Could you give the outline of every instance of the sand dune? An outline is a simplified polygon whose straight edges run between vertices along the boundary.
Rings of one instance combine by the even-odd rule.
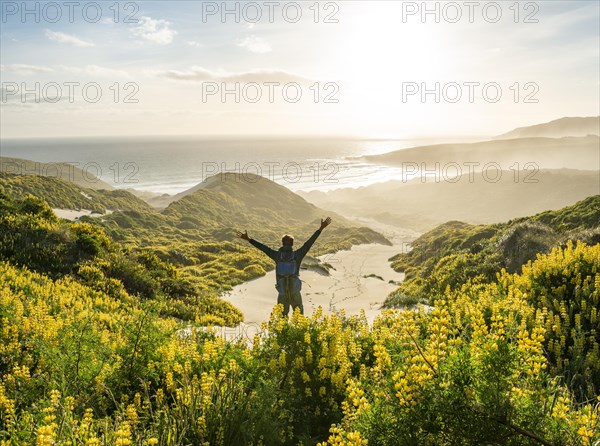
[[[388,259],[402,250],[418,233],[389,226],[381,225],[372,229],[384,232],[388,238],[393,240],[394,246],[375,244],[353,246],[351,250],[343,251],[318,258],[322,261],[331,264],[334,268],[328,277],[315,271],[301,271],[303,301],[306,315],[311,315],[320,305],[326,313],[338,312],[343,308],[347,315],[358,314],[364,309],[367,317],[371,323],[380,311],[380,307],[389,293],[397,288],[397,282],[403,281],[404,275],[396,272],[391,268]],[[276,302],[277,294],[275,287],[275,274],[272,270],[265,276],[237,286],[223,298],[237,307],[243,312],[245,326],[259,326],[261,322],[267,320]]]
[[[79,210],[53,208],[54,213],[60,218],[75,221],[79,220],[82,216],[99,217],[110,214],[114,211],[109,210],[104,214],[95,213],[90,210],[83,209]]]

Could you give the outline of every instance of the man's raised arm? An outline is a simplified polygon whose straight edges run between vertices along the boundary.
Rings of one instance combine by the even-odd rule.
[[[246,240],[255,247],[263,252],[274,261],[277,261],[277,252],[271,248],[253,239],[248,236],[247,229],[244,233],[237,231],[236,233],[239,238]]]
[[[321,233],[321,231],[329,225],[332,221],[330,217],[327,217],[324,221],[322,218],[320,227],[315,232],[297,251],[301,258],[305,256]]]

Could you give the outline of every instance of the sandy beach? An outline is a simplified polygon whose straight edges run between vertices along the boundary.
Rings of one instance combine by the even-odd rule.
[[[93,211],[84,209],[82,210],[77,210],[65,209],[53,208],[54,213],[60,218],[69,220],[74,221],[78,220],[81,216],[91,216]]]
[[[302,291],[305,314],[310,315],[320,306],[328,313],[337,312],[344,308],[346,315],[359,314],[361,309],[365,310],[366,315],[370,322],[378,315],[381,306],[388,294],[397,288],[397,283],[403,280],[404,274],[395,272],[390,266],[388,259],[403,250],[418,234],[412,231],[389,226],[370,224],[374,229],[385,234],[394,246],[375,244],[353,246],[351,250],[342,251],[326,256],[318,257],[322,261],[333,266],[329,276],[310,270],[302,270],[300,276],[303,282]],[[275,288],[275,272],[271,271],[262,277],[239,285],[222,297],[243,311],[245,324],[254,325],[268,319],[277,298],[277,292]],[[367,224],[366,220],[360,223]]]
[[[79,210],[63,209],[57,208],[53,208],[54,213],[60,218],[75,221],[79,220],[81,216],[99,217],[104,215],[108,215],[114,211],[109,210],[104,214],[95,213],[90,210],[83,209]]]

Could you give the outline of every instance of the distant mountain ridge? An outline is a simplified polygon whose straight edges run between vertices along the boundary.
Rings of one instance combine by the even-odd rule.
[[[560,169],[544,170],[509,171],[501,171],[499,179],[492,181],[486,180],[480,171],[471,177],[465,170],[462,176],[455,179],[443,178],[437,182],[430,175],[424,183],[419,178],[409,181],[393,180],[355,189],[347,188],[326,192],[314,191],[302,194],[305,198],[319,206],[331,209],[349,217],[371,217],[381,222],[422,231],[430,229],[449,220],[459,220],[474,224],[488,224],[526,216],[536,212],[564,207],[589,196],[600,194],[600,174],[596,171]]]
[[[548,122],[535,125],[520,127],[495,137],[494,139],[508,139],[532,137],[544,137],[559,138],[567,136],[577,136],[600,135],[600,116],[594,116],[592,117],[565,117]]]
[[[428,170],[434,168],[436,163],[457,163],[462,166],[466,162],[479,164],[472,164],[475,170],[479,170],[487,163],[499,164],[503,169],[508,170],[514,163],[518,163],[522,166],[527,163],[535,163],[538,168],[554,169],[563,168],[587,170],[600,168],[600,138],[596,135],[589,135],[584,137],[566,137],[558,138],[536,137],[494,140],[469,143],[440,144],[407,148],[386,153],[364,157],[367,161],[393,165],[401,165],[427,163]]]

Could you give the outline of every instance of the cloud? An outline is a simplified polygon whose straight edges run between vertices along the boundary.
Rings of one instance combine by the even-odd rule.
[[[27,75],[53,72],[54,70],[48,67],[40,66],[25,64],[10,64],[6,65],[0,65],[0,71],[5,72],[12,72],[21,75]]]
[[[69,102],[71,99],[69,95],[63,95],[62,89],[58,90],[53,88],[50,92],[51,96],[44,96],[43,91],[35,92],[31,91],[27,93],[21,91],[21,90],[17,85],[16,89],[0,88],[0,106],[3,107],[28,108],[40,105],[55,105],[56,103]],[[51,95],[55,93],[57,95]]]
[[[196,41],[186,41],[187,45],[195,47],[200,47],[205,46],[201,43]]]
[[[140,25],[132,29],[134,35],[156,43],[162,45],[170,44],[177,33],[176,31],[169,28],[171,24],[170,22],[160,19],[153,19],[147,16],[142,16],[139,21]]]
[[[240,47],[245,48],[251,52],[261,54],[268,53],[272,51],[272,47],[268,42],[261,38],[254,35],[245,37],[244,39],[238,39],[235,44]]]
[[[83,75],[87,75],[95,77],[131,78],[131,75],[125,71],[94,65],[87,65],[83,67],[63,66],[59,66],[62,70],[70,73]]]
[[[272,82],[287,83],[295,82],[306,85],[314,83],[313,80],[297,75],[283,71],[277,70],[256,70],[234,73],[222,71],[215,72],[201,67],[195,66],[186,71],[172,70],[158,73],[159,76],[181,81],[194,81],[198,82],[209,81],[233,83],[237,82],[242,83],[249,83],[253,82],[260,83]]]
[[[44,34],[51,40],[56,41],[60,43],[64,43],[71,44],[78,47],[91,47],[95,45],[90,42],[85,41],[81,39],[76,36],[60,32],[56,32],[46,29]]]
[[[10,33],[2,33],[1,35],[0,33],[0,37],[5,41],[8,39],[13,42],[19,42],[19,40],[14,37],[14,34]]]
[[[52,69],[51,67],[23,64],[4,64],[0,66],[0,72],[15,73],[21,75],[29,75],[46,73],[63,72],[81,75],[87,75],[93,77],[106,77],[131,78],[132,76],[126,71],[95,65],[87,65],[82,67],[59,65],[55,65]]]

